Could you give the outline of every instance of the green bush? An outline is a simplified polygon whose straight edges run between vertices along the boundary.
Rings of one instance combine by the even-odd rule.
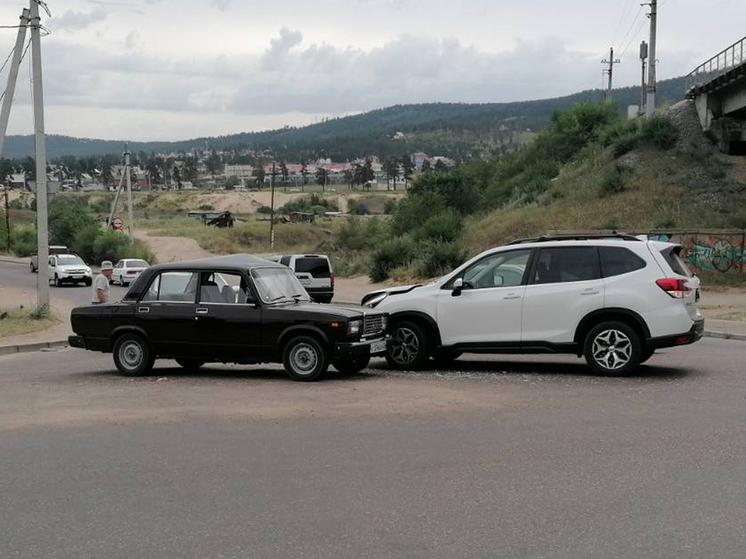
[[[419,262],[417,270],[419,275],[425,278],[430,278],[440,276],[452,270],[462,264],[466,258],[466,254],[460,243],[456,242],[438,242],[427,245],[424,256]]]
[[[214,210],[214,206],[209,204],[203,204],[199,206],[198,209],[201,210],[207,211]]]
[[[257,210],[257,213],[262,214],[270,214],[272,213],[272,209],[268,206],[262,205],[264,206],[260,206]]]
[[[639,121],[635,120],[622,120],[603,128],[599,133],[599,142],[604,147],[608,147],[614,145],[622,138],[630,136],[635,136],[636,138],[639,134]]]
[[[384,206],[384,214],[390,215],[394,213],[396,209],[397,205],[397,203],[396,199],[390,198],[385,201]]]
[[[678,140],[679,134],[677,129],[668,117],[661,115],[656,115],[643,120],[640,131],[641,137],[645,140],[650,142],[661,149],[669,149],[673,148]]]
[[[101,234],[102,232],[99,226],[94,224],[86,227],[77,232],[73,241],[69,246],[87,262],[92,263],[96,260],[96,254],[94,246],[97,239]]]
[[[621,165],[615,165],[611,172],[605,176],[600,185],[600,192],[601,196],[608,196],[625,192],[629,173],[629,170],[625,167]]]
[[[286,213],[297,212],[318,213],[318,208],[323,208],[322,214],[327,211],[339,211],[339,207],[335,201],[312,193],[311,195],[293,200],[281,207],[279,211]]]
[[[612,144],[612,152],[615,158],[618,158],[630,152],[636,148],[639,142],[640,137],[638,131],[633,133],[630,133],[617,137]]]
[[[335,241],[337,246],[342,250],[351,251],[360,251],[369,249],[375,246],[383,240],[385,235],[385,228],[379,219],[367,219],[363,220],[350,216],[340,228],[336,235]]]
[[[371,281],[378,282],[384,281],[390,277],[391,271],[398,267],[408,265],[415,259],[417,250],[415,245],[412,240],[406,237],[400,237],[384,241],[374,253],[372,257],[372,262],[369,274]]]
[[[5,216],[4,213],[0,212],[0,253],[6,250],[7,246],[8,239]]]
[[[738,213],[729,217],[728,222],[729,222],[729,226],[742,229],[746,229],[746,211],[742,211]]]
[[[52,204],[49,214],[49,224],[50,242],[56,244],[61,244],[70,247],[73,243],[77,232],[89,226],[96,224],[96,220],[91,213],[87,205],[78,202],[73,204],[61,202],[64,199],[59,199],[56,203]]]
[[[455,241],[460,237],[463,227],[463,221],[460,215],[452,210],[445,210],[445,211],[427,218],[424,223],[413,232],[414,239],[421,242],[426,241],[430,241],[444,243],[449,243]]]
[[[446,204],[444,199],[440,195],[430,192],[426,192],[419,194],[411,193],[399,202],[393,215],[392,224],[393,234],[400,235],[413,231],[422,225],[425,216],[435,215],[446,211]]]
[[[15,227],[11,230],[11,243],[13,252],[19,257],[25,257],[30,256],[36,253],[37,245],[37,237],[35,227],[25,226]]]
[[[357,200],[353,198],[347,201],[348,213],[354,215],[368,215],[371,213],[370,209],[366,203],[361,200]]]

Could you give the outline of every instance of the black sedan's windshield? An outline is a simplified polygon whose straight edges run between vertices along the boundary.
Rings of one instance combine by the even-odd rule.
[[[251,271],[255,284],[260,296],[265,303],[277,302],[291,300],[310,300],[309,296],[292,271],[286,268],[258,268]]]

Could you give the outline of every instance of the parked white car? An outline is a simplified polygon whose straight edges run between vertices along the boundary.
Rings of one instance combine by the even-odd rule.
[[[49,245],[49,255],[63,254],[67,254],[70,252],[67,246],[61,245]],[[38,273],[38,254],[36,253],[31,256],[30,267],[31,273]]]
[[[700,282],[688,269],[681,256],[682,247],[674,244],[643,240],[626,235],[576,237],[545,237],[521,241],[482,253],[449,274],[427,285],[385,289],[370,293],[363,298],[362,304],[390,313],[392,339],[387,354],[389,365],[399,369],[423,368],[431,357],[442,360],[458,358],[462,353],[568,353],[583,356],[596,373],[621,375],[631,373],[641,363],[650,358],[657,349],[694,343],[704,335],[704,320],[698,308]]]
[[[91,269],[84,261],[81,257],[76,254],[56,254],[49,257],[49,277],[55,286],[59,287],[66,283],[83,283],[89,287],[92,283],[92,274]]]
[[[150,266],[149,263],[141,259],[122,259],[115,264],[110,281],[112,283],[118,283],[123,286],[126,286],[134,282],[141,273]]]

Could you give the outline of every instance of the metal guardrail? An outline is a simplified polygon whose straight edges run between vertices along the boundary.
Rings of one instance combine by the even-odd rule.
[[[725,74],[730,70],[746,62],[746,36],[744,38],[725,49],[702,64],[689,74],[686,79],[686,89],[688,93],[694,88],[702,85]]]

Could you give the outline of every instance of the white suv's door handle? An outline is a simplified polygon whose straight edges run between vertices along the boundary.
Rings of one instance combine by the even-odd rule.
[[[511,293],[504,296],[503,299],[507,300],[520,299],[521,297],[521,295],[516,293]]]
[[[594,288],[588,288],[581,291],[581,295],[591,295],[600,293],[600,289]]]

